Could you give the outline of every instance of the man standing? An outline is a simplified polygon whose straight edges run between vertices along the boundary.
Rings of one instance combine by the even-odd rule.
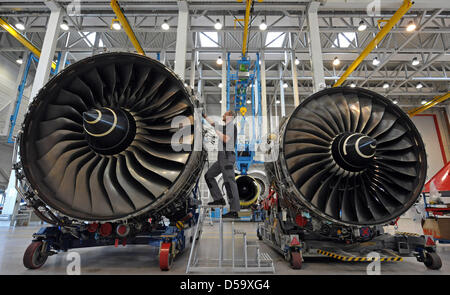
[[[224,218],[238,218],[238,213],[240,209],[240,205],[239,194],[235,178],[234,166],[236,159],[235,148],[237,136],[237,129],[233,121],[234,117],[234,111],[228,111],[223,114],[222,120],[224,121],[225,125],[218,125],[204,114],[202,115],[211,125],[215,127],[215,132],[219,138],[218,155],[218,161],[211,166],[205,175],[205,179],[213,199],[214,200],[207,205],[227,205],[220,190],[215,177],[222,173],[226,192],[229,199],[230,207],[230,212],[221,216]]]

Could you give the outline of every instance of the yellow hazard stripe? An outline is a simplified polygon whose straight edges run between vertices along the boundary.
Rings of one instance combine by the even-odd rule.
[[[397,232],[395,233],[399,235],[414,236],[420,236],[422,235],[415,233],[401,232]]]
[[[318,249],[317,252],[319,254],[333,258],[343,261],[353,261],[357,262],[358,261],[377,261],[384,262],[399,261],[403,261],[403,258],[399,256],[391,257],[379,257],[381,258],[375,257],[363,257],[345,256],[330,252]]]

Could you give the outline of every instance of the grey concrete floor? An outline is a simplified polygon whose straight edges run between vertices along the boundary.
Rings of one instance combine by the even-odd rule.
[[[23,254],[31,239],[31,235],[39,228],[38,224],[26,227],[12,227],[0,225],[0,274],[24,274],[29,275],[66,274],[66,270],[69,264],[67,254],[74,251],[79,253],[81,258],[81,274],[161,274],[158,258],[158,250],[149,246],[103,247],[76,249],[49,257],[46,263],[40,270],[26,270],[22,263]],[[276,274],[300,275],[305,274],[311,275],[324,274],[333,275],[337,274],[342,275],[348,274],[359,275],[366,274],[367,263],[352,263],[340,262],[327,259],[305,259],[302,270],[294,270],[290,268],[288,263],[284,261],[283,257],[263,243],[260,243],[261,250],[270,254],[274,261]],[[415,258],[407,258],[402,262],[381,264],[381,274],[399,275],[404,274],[430,275],[437,274],[450,274],[450,247],[445,245],[438,245],[438,252],[443,262],[442,270],[436,271],[429,270],[421,263],[417,262]],[[218,255],[218,245],[219,239],[217,226],[205,225],[200,245],[199,256],[200,260],[217,259]],[[175,259],[172,270],[163,274],[184,274],[189,256],[189,248]],[[255,223],[238,223],[237,228],[247,231],[249,240],[257,241]],[[225,239],[225,257],[231,257],[231,226],[228,222],[224,227]],[[242,241],[239,237],[236,241],[236,249],[242,249]]]

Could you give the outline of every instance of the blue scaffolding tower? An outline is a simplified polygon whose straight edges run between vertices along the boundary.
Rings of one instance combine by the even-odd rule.
[[[19,92],[16,100],[14,109],[13,113],[10,117],[10,128],[7,141],[9,143],[14,143],[13,134],[20,108],[27,80],[31,65],[31,61],[39,62],[39,59],[33,53],[29,53],[21,82],[18,88]],[[51,69],[51,74],[54,75],[58,74],[62,55],[60,51],[57,56],[57,60],[55,69]]]
[[[257,144],[261,142],[261,129],[262,121],[261,100],[260,61],[259,54],[256,55],[256,60],[253,64],[248,56],[243,56],[237,62],[237,67],[233,72],[231,68],[230,53],[227,53],[227,84],[226,88],[227,94],[227,109],[233,109],[240,116],[237,116],[238,124],[238,138],[236,146],[236,162],[238,170],[245,175],[253,163],[259,163],[254,159]],[[235,94],[233,99],[230,91],[231,87],[235,87]],[[246,134],[246,126],[251,123],[249,130],[249,134]],[[251,100],[251,104],[246,102]]]

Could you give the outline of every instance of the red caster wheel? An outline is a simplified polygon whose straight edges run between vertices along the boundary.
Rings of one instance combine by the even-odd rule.
[[[290,261],[291,267],[294,269],[301,269],[302,267],[302,256],[301,252],[291,252],[291,256]]]
[[[170,270],[171,267],[173,262],[172,243],[168,242],[169,243],[162,243],[160,249],[160,268],[162,271],[166,271]]]
[[[27,248],[24,254],[23,259],[23,263],[26,268],[31,269],[37,269],[41,267],[46,261],[48,257],[46,253],[42,251],[43,243],[42,241],[33,241]]]

